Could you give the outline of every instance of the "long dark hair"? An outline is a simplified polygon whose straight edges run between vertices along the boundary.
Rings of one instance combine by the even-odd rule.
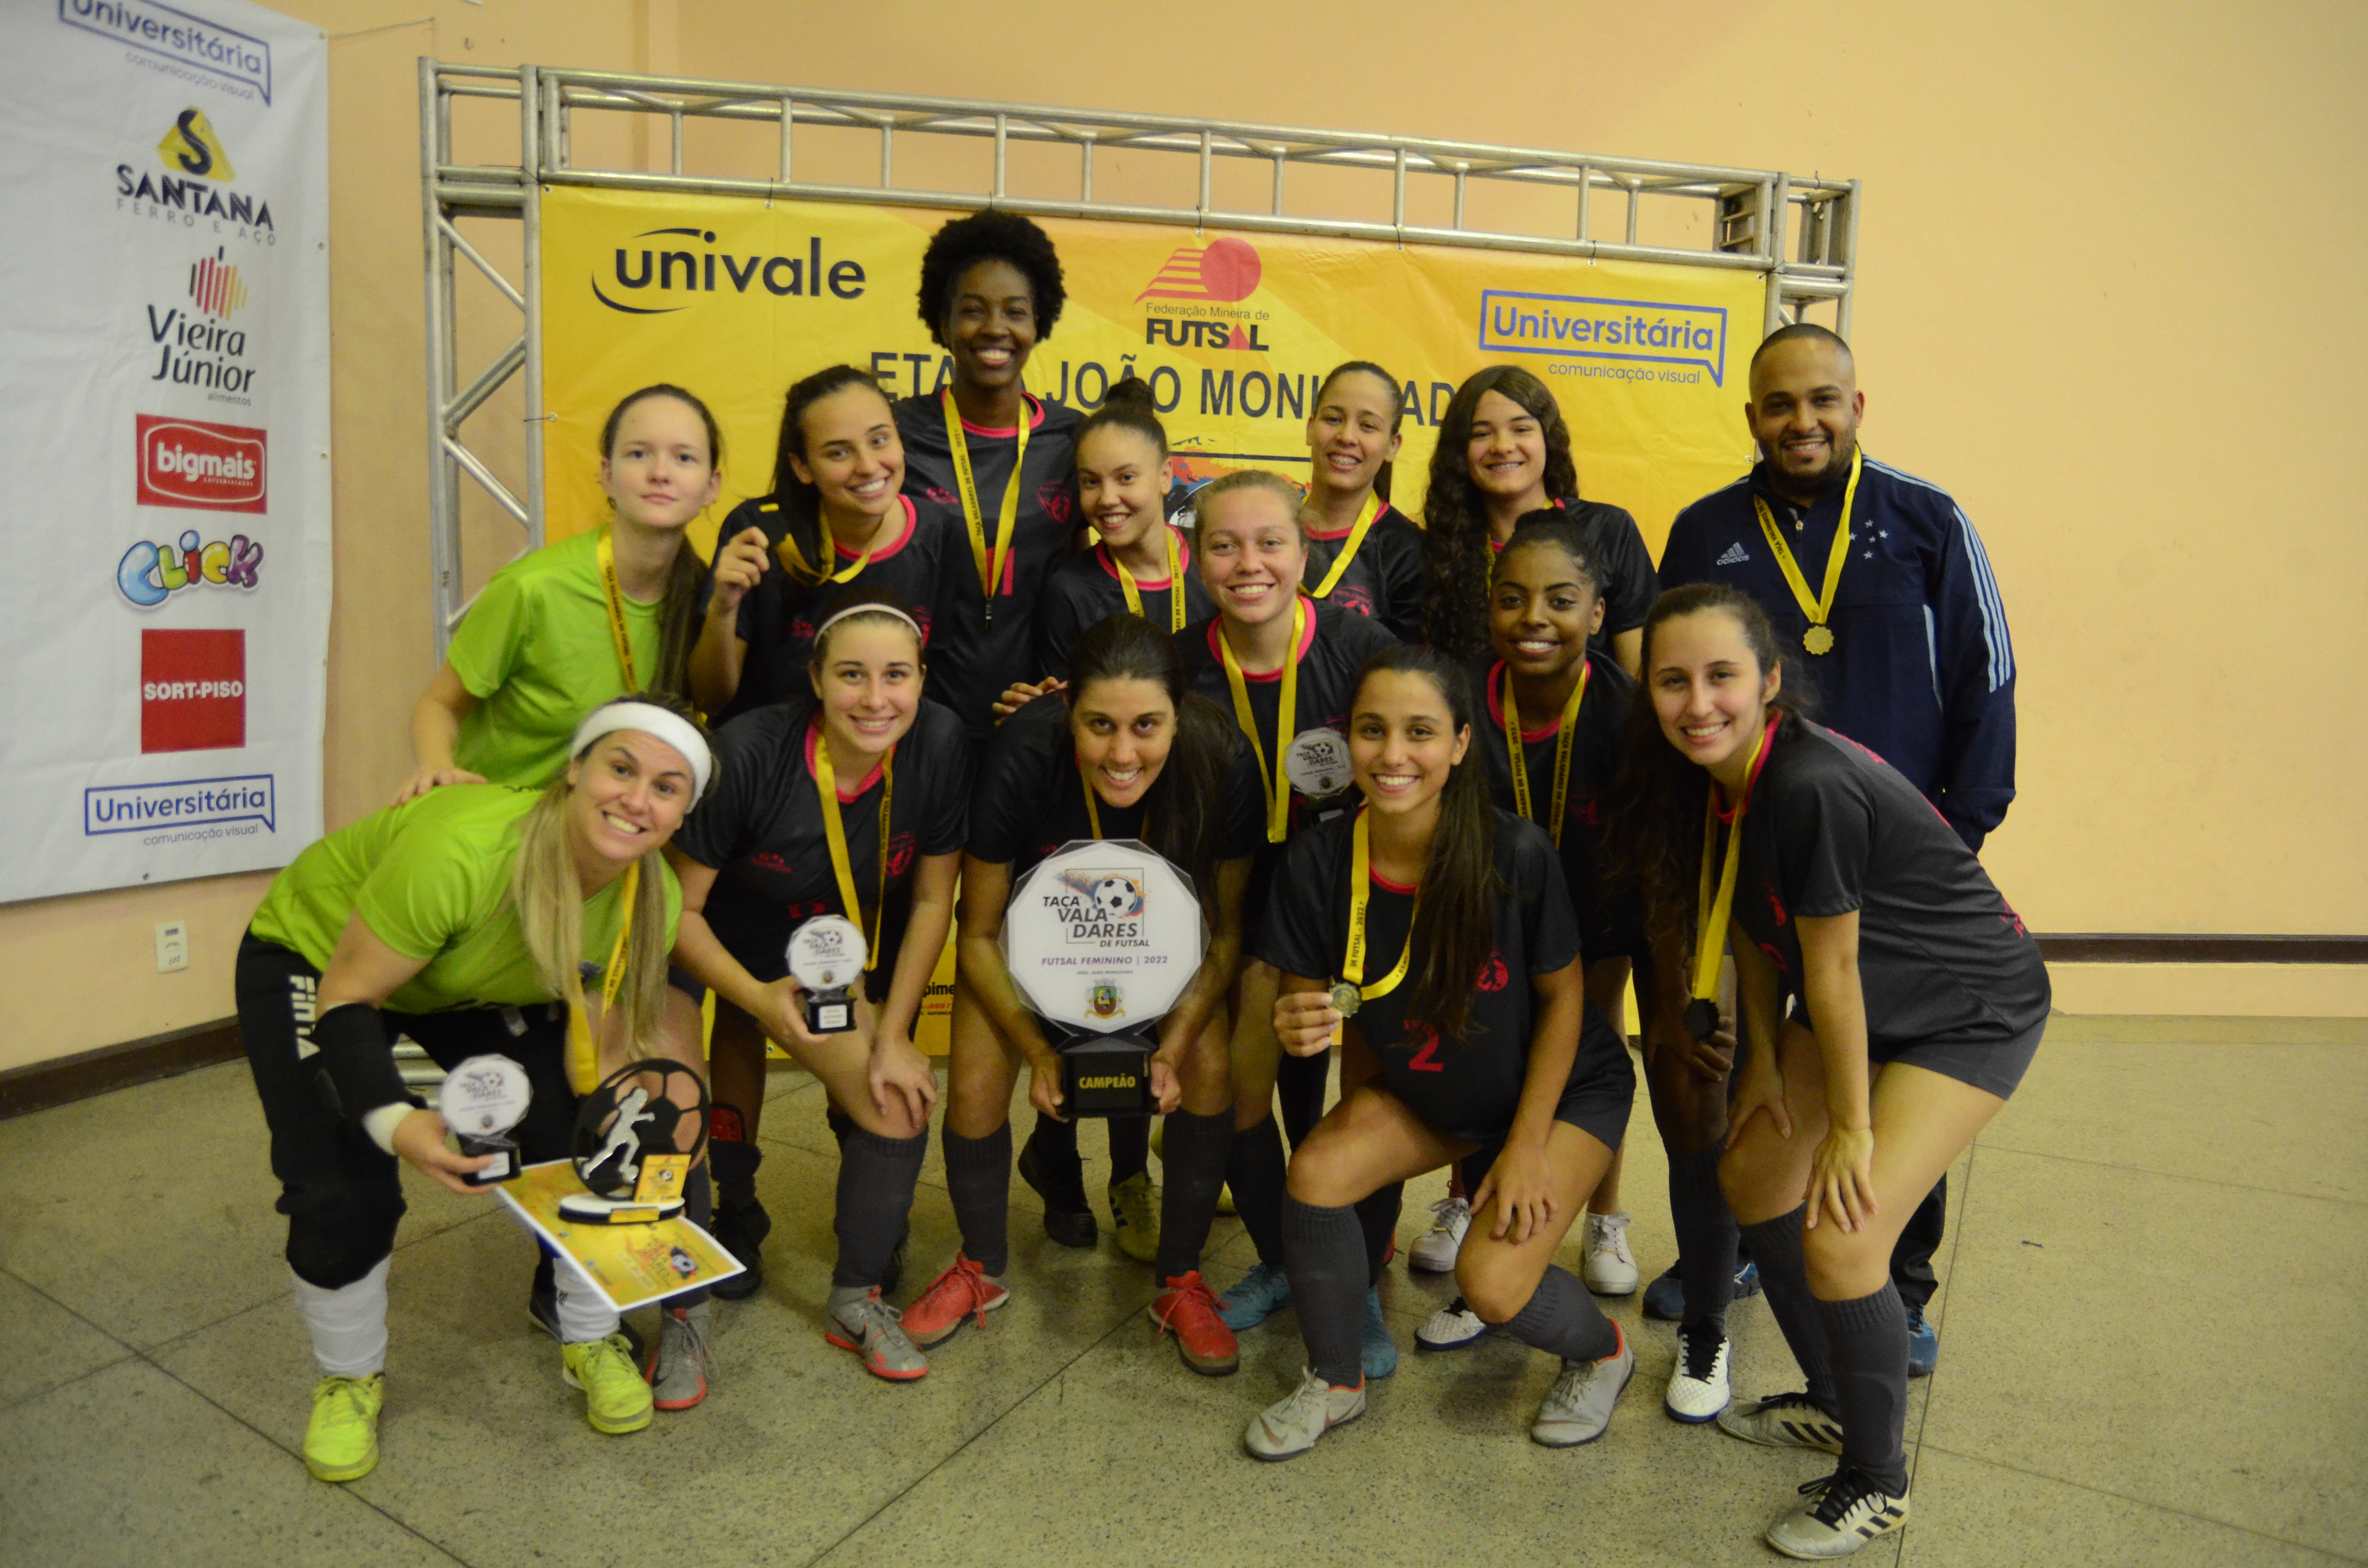
[[[819,487],[798,478],[792,460],[810,461],[803,419],[814,403],[853,386],[869,387],[888,405],[888,396],[870,372],[849,364],[833,365],[803,378],[788,388],[777,439],[776,460],[769,499],[782,511],[785,528],[797,540],[799,549],[817,570],[811,580],[816,581],[835,569],[829,535],[823,520]]]
[[[1784,686],[1766,703],[1770,712],[1803,716],[1815,702],[1798,666],[1785,663],[1766,611],[1748,595],[1723,584],[1697,583],[1666,592],[1655,602],[1642,628],[1645,698],[1630,708],[1605,843],[1608,880],[1642,894],[1646,934],[1663,978],[1682,985],[1693,956],[1704,813],[1712,780],[1706,769],[1689,761],[1667,740],[1650,696],[1655,643],[1660,628],[1672,619],[1714,609],[1734,616],[1762,674],[1782,669]]]
[[[1469,660],[1486,652],[1487,645],[1486,604],[1493,556],[1486,499],[1470,476],[1468,450],[1479,400],[1491,391],[1517,403],[1540,422],[1545,450],[1543,488],[1553,501],[1577,498],[1578,486],[1568,426],[1549,387],[1530,372],[1514,365],[1498,365],[1475,373],[1458,389],[1440,426],[1424,502],[1425,550],[1432,581],[1425,616],[1427,641],[1455,657]]]
[[[1433,1027],[1443,1040],[1461,1040],[1469,1034],[1474,984],[1495,948],[1495,901],[1501,889],[1495,864],[1495,813],[1486,780],[1485,766],[1475,747],[1452,768],[1440,798],[1440,815],[1422,877],[1409,941],[1417,957],[1409,971],[1411,989],[1405,1005],[1406,1016]],[[1399,644],[1376,653],[1361,665],[1351,707],[1351,725],[1365,686],[1378,674],[1397,673],[1420,676],[1440,692],[1455,728],[1477,734],[1476,708],[1471,678],[1462,665],[1429,646]]]
[[[1391,390],[1391,416],[1389,429],[1394,436],[1399,433],[1404,417],[1406,388],[1383,368],[1371,361],[1352,360],[1336,367],[1325,376],[1315,394],[1315,405],[1319,408],[1325,392],[1342,376],[1352,373],[1361,373],[1382,380]],[[1384,501],[1391,500],[1394,461],[1385,460],[1378,471],[1373,486],[1375,494]]]
[[[658,664],[647,683],[649,689],[678,699],[688,699],[688,662],[696,640],[696,607],[706,582],[708,566],[686,540],[677,550],[661,603]],[[723,441],[719,425],[706,404],[690,392],[670,383],[655,383],[632,392],[615,404],[603,426],[600,448],[604,460],[613,456],[617,433],[623,415],[642,401],[663,396],[681,402],[699,415],[710,443],[711,467],[720,471],[723,461]]]
[[[1153,849],[1189,873],[1204,903],[1214,899],[1215,847],[1224,810],[1223,790],[1239,737],[1229,716],[1191,689],[1191,675],[1174,639],[1141,617],[1120,612],[1086,630],[1073,647],[1066,678],[1072,704],[1093,682],[1135,678],[1158,685],[1167,695],[1176,712],[1176,733],[1167,760],[1144,797],[1144,836]]]

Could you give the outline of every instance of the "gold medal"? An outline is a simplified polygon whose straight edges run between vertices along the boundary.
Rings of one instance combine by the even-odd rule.
[[[1836,642],[1834,634],[1827,625],[1814,623],[1804,631],[1803,643],[1807,652],[1813,655],[1823,655],[1832,651]]]
[[[1332,1008],[1344,1018],[1352,1017],[1358,1011],[1362,999],[1360,988],[1354,984],[1343,983],[1330,987],[1329,998]]]
[[[1792,550],[1778,527],[1765,501],[1755,494],[1752,501],[1759,525],[1793,595],[1809,623],[1803,636],[1804,646],[1813,657],[1830,653],[1837,640],[1827,623],[1833,610],[1851,538],[1850,522],[1863,455],[1854,448],[1835,533],[1830,544],[1821,592],[1812,595]]]

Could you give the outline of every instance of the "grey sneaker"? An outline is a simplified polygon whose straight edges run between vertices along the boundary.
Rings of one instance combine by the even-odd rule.
[[[1533,1441],[1550,1448],[1579,1446],[1594,1441],[1602,1436],[1616,1404],[1635,1369],[1635,1356],[1615,1321],[1618,1342],[1614,1354],[1597,1360],[1579,1362],[1564,1360],[1562,1371],[1540,1408],[1530,1431]]]
[[[1839,1456],[1842,1451],[1842,1428],[1839,1420],[1824,1412],[1805,1392],[1794,1392],[1731,1404],[1716,1415],[1717,1426],[1728,1434],[1766,1446],[1816,1449]]]
[[[713,1368],[711,1347],[712,1301],[704,1301],[691,1307],[661,1307],[659,1339],[643,1369],[657,1410],[677,1411],[690,1408],[705,1399]]]
[[[858,1354],[872,1375],[893,1381],[912,1381],[928,1374],[928,1363],[902,1328],[899,1310],[882,1301],[876,1288],[854,1301],[829,1309],[826,1338],[830,1344]]]
[[[1244,1442],[1251,1457],[1267,1461],[1285,1460],[1308,1452],[1327,1431],[1362,1415],[1367,1408],[1362,1381],[1353,1388],[1335,1387],[1311,1369],[1304,1370],[1302,1382],[1289,1397],[1269,1408],[1248,1426]]]
[[[1909,1514],[1907,1496],[1889,1494],[1880,1483],[1847,1464],[1831,1475],[1804,1483],[1798,1489],[1806,1500],[1776,1519],[1764,1534],[1769,1545],[1795,1559],[1827,1559],[1851,1555],[1869,1541],[1904,1528]]]

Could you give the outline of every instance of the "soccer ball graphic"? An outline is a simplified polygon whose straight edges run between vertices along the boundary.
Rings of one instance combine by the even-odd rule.
[[[1095,882],[1088,897],[1094,911],[1102,919],[1116,919],[1140,913],[1143,902],[1141,892],[1132,880],[1119,876],[1107,876]]]

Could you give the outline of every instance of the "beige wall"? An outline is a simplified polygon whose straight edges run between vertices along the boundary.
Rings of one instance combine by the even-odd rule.
[[[1871,450],[1952,489],[1983,531],[2006,597],[2021,666],[2021,797],[1985,859],[2037,930],[2368,932],[2368,708],[2351,675],[2368,661],[2368,503],[2351,473],[2351,372],[2368,348],[2368,12],[2353,5],[1794,8],[1731,1],[1656,8],[1587,3],[1472,13],[1394,0],[1335,6],[1007,4],[987,9],[894,0],[854,8],[762,0],[421,0],[282,5],[332,32],[332,270],[337,570],[328,723],[329,817],[344,823],[385,798],[404,770],[404,713],[428,670],[415,59],[542,62],[1205,115],[1818,172],[1866,182],[1856,324]],[[238,878],[0,907],[0,1068],[219,1017],[229,1011],[229,959],[260,880]],[[2066,1005],[2145,1011],[2368,1012],[2368,973],[2091,967],[2062,975]],[[154,976],[150,926],[177,915],[192,922],[191,971]],[[471,516],[478,578],[515,537],[480,510]],[[516,328],[476,290],[463,317],[480,341]],[[1097,186],[1135,177],[1177,197],[1169,176],[1104,156]],[[490,445],[515,440],[516,403],[479,416]],[[852,142],[818,153],[860,178],[874,154]],[[1065,163],[1017,158],[1015,171],[1058,190]],[[763,138],[712,144],[764,170]],[[617,154],[644,161],[651,148],[617,131]],[[489,148],[513,133],[485,116]]]

